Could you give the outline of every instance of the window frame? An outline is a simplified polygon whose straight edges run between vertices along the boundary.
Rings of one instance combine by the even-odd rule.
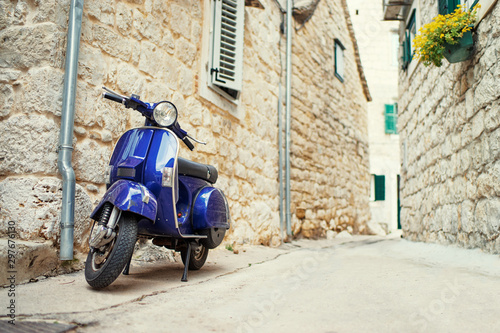
[[[397,126],[398,112],[398,106],[397,102],[392,104],[385,104],[384,118],[385,120],[385,134],[398,134]],[[389,110],[393,110],[390,113]]]
[[[210,52],[208,68],[208,86],[213,90],[227,99],[232,102],[238,102],[242,88],[243,74],[244,23],[245,0],[217,0],[212,2],[211,21]],[[235,3],[236,13],[229,12],[227,4]],[[234,66],[234,75],[229,74],[230,66]],[[223,44],[229,47],[234,47],[234,50],[229,50],[221,45]],[[229,51],[235,51],[233,55],[229,55]],[[227,15],[234,15],[234,18]]]
[[[385,201],[386,199],[386,188],[385,175],[380,175],[372,174],[371,177],[370,201],[374,202],[381,201]]]
[[[413,59],[414,54],[414,50],[413,41],[415,38],[417,30],[416,15],[416,8],[413,8],[406,24],[406,27],[404,31],[403,52],[403,69],[406,70],[409,66]]]
[[[456,9],[459,4],[463,4],[463,0],[438,0],[438,14],[442,15],[446,15],[452,13]]]
[[[342,82],[346,81],[345,80],[345,52],[345,48],[344,46],[339,39],[335,39],[334,42],[334,64],[335,76]]]
[[[403,20],[405,28],[402,32],[403,34],[401,37],[402,42],[401,47],[402,50],[401,55],[402,69],[406,74],[407,78],[411,77],[419,63],[419,61],[414,61],[413,57],[410,57],[411,49],[410,41],[410,37],[408,33],[408,27],[410,23],[410,19],[414,19],[415,25],[415,30],[418,31],[420,27],[420,1],[413,1],[411,6],[406,13],[409,13],[404,21]]]

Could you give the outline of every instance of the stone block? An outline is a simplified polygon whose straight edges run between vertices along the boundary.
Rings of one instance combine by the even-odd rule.
[[[117,86],[124,94],[129,96],[133,94],[139,95],[144,90],[145,86],[145,80],[136,69],[135,67],[128,64],[120,64],[117,69],[116,82]]]
[[[142,14],[139,10],[133,10],[133,19],[132,24],[135,29],[141,36],[146,38],[150,41],[157,44],[162,40],[162,31],[161,26],[158,22],[156,18],[151,14],[147,15]]]
[[[0,83],[0,117],[5,117],[9,115],[11,111],[14,101],[14,91],[11,85],[10,84]]]
[[[112,149],[110,145],[101,145],[95,140],[85,139],[76,144],[73,154],[73,167],[75,170],[75,175],[78,181],[91,182],[97,184],[104,184],[104,175],[105,169],[108,164],[111,157]],[[98,140],[102,140],[102,135],[98,132],[100,134]]]
[[[115,8],[113,0],[86,0],[84,4],[84,9],[87,14],[96,19],[100,22],[113,27],[115,21],[114,8]]]
[[[474,139],[480,136],[484,129],[484,112],[485,111],[481,110],[472,118],[472,138]]]
[[[131,8],[123,2],[119,2],[116,6],[116,14],[115,19],[116,23],[116,27],[120,33],[124,36],[129,36],[133,25],[133,13]]]
[[[62,190],[62,181],[52,177],[37,178],[33,177],[9,177],[0,182],[0,202],[2,202],[2,209],[0,213],[0,234],[6,234],[9,221],[14,221],[16,225],[16,239],[21,240],[50,240],[58,244],[60,237],[60,222]],[[87,249],[86,238],[90,229],[89,217],[92,207],[89,197],[84,189],[77,184],[75,194],[75,222],[74,233],[75,247],[80,250]]]
[[[171,4],[171,15],[170,26],[173,32],[178,34],[189,40],[191,39],[191,22],[189,12],[184,8],[175,4]]]
[[[101,51],[86,44],[82,44],[80,47],[78,62],[78,77],[97,86],[101,86],[104,81],[104,76],[106,67],[106,62]]]
[[[146,41],[141,42],[141,52],[139,62],[139,69],[144,72],[150,75],[154,78],[170,78],[178,76],[178,64],[173,64],[172,61],[168,61],[169,59],[164,51],[160,48],[154,44]],[[171,88],[177,87],[177,82],[176,84]]]
[[[178,85],[178,89],[180,93],[186,96],[188,96],[192,95],[194,88],[194,72],[190,69],[183,65],[182,66],[178,68],[178,81],[177,79]]]
[[[50,67],[43,67],[41,68],[34,68],[29,71],[27,76],[23,77],[24,85],[24,92],[22,101],[23,107],[23,111],[27,113],[32,113],[36,112],[43,113],[52,113],[57,116],[61,115],[62,108],[63,82],[63,78],[64,74],[61,70]]]
[[[380,223],[374,222],[368,222],[366,228],[367,232],[369,235],[386,236],[386,230],[382,227]]]
[[[59,143],[59,125],[55,122],[53,118],[48,118],[42,115],[32,114],[27,115],[17,114],[0,123],[0,156],[1,156],[0,171],[0,175],[15,174],[36,173],[51,174],[55,175],[57,171],[57,155],[56,151]]]
[[[43,242],[39,243],[24,241],[16,239],[10,239],[13,243],[9,243],[8,239],[0,238],[0,247],[3,251],[0,251],[0,264],[4,269],[0,270],[0,285],[9,287],[12,283],[16,284],[25,283],[34,278],[44,275],[53,275],[59,266],[59,262],[57,253],[51,242]],[[9,245],[15,244],[15,274],[4,268],[9,267],[8,248]]]
[[[148,14],[156,14],[156,15],[165,17],[168,13],[168,3],[164,1],[160,0],[145,0],[144,5],[145,9]]]
[[[479,83],[474,92],[474,109],[478,110],[483,108],[494,101],[499,98],[500,94],[500,82],[494,78],[493,73],[487,72],[481,79]]]
[[[175,55],[182,63],[188,67],[192,67],[193,66],[193,62],[197,59],[197,50],[196,46],[189,42],[185,39],[183,38],[179,38],[176,42]]]
[[[93,24],[91,29],[92,33],[92,42],[91,42],[94,47],[99,48],[108,54],[112,56],[120,59],[124,61],[130,61],[132,53],[132,48],[131,44],[124,42],[122,37],[113,30],[107,27]]]
[[[479,231],[482,234],[487,236],[487,238],[497,235],[500,228],[500,198],[492,198],[490,199],[483,199],[478,202],[475,211],[475,230]]]
[[[58,26],[52,23],[43,23],[31,26],[12,26],[0,31],[0,67],[5,67],[21,69],[34,67],[49,66],[58,68],[62,68],[64,61],[64,47],[65,33],[58,28]]]

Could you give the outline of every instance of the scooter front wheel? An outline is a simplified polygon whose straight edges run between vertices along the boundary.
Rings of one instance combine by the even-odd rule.
[[[110,285],[121,274],[132,255],[137,237],[138,230],[137,219],[134,214],[123,212],[114,231],[116,235],[112,241],[100,248],[91,248],[87,257],[85,268],[85,277],[88,284],[92,287],[98,289],[104,288]]]
[[[197,245],[199,246],[193,246],[193,247],[190,254],[188,270],[198,270],[202,268],[206,261],[208,255],[209,249],[202,244]],[[185,250],[181,250],[181,257],[184,264],[185,265],[186,263],[187,249],[183,249]]]

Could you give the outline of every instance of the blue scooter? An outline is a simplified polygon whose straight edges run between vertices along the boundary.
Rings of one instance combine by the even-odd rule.
[[[226,232],[230,227],[230,215],[228,203],[222,191],[214,187],[219,174],[214,166],[198,163],[179,157],[179,144],[181,140],[190,150],[195,149],[190,139],[199,143],[203,143],[191,137],[180,126],[177,120],[178,113],[176,107],[171,102],[145,103],[137,95],[123,96],[104,87],[103,97],[140,112],[146,119],[143,127],[132,129],[125,132],[117,142],[105,174],[107,190],[102,199],[90,216],[94,221],[89,241],[90,250],[85,265],[85,278],[91,287],[98,289],[107,287],[122,273],[128,275],[135,244],[138,237],[152,239],[153,244],[180,252],[184,266],[182,281],[187,281],[188,270],[199,270],[205,263],[209,249],[213,249],[220,245]]]

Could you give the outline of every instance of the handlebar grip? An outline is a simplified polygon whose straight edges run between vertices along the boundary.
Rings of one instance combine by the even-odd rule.
[[[193,151],[195,147],[194,146],[190,140],[186,137],[182,140],[190,150]]]
[[[104,92],[103,95],[104,98],[117,102],[121,104],[123,103],[123,98],[120,97],[113,94],[107,93],[109,92]]]

